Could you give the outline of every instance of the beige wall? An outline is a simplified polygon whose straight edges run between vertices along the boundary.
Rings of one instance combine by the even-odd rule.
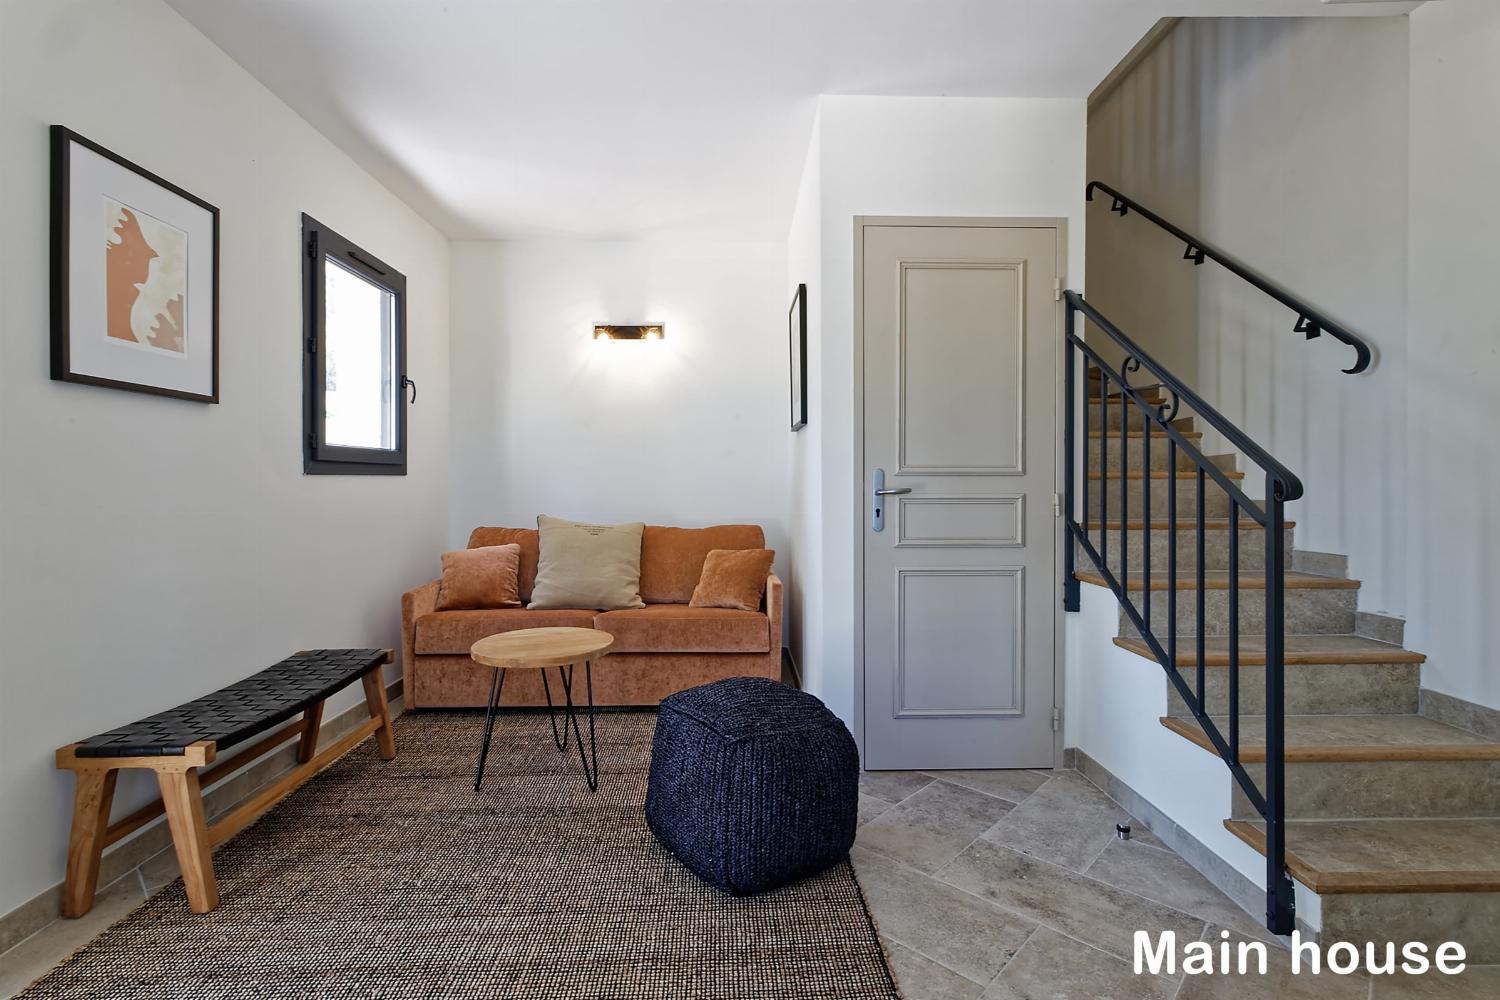
[[[52,767],[55,747],[205,694],[303,647],[396,645],[401,590],[433,575],[445,536],[448,421],[448,243],[440,235],[159,0],[0,0],[0,361],[0,772],[0,915],[62,878],[72,779]],[[50,123],[63,123],[218,206],[221,212],[221,404],[208,405],[48,380],[48,130]],[[410,473],[404,477],[309,477],[302,475],[300,213],[305,211],[370,249],[408,276],[409,371],[421,388],[410,414]],[[122,775],[116,809],[125,811],[148,795],[150,781]]]
[[[1197,227],[1199,211],[1199,86],[1194,31],[1173,29],[1116,86],[1088,107],[1087,178],[1105,182],[1191,232]],[[1109,197],[1099,192],[1088,208],[1091,224],[1085,251],[1089,280],[1086,298],[1171,371],[1192,378],[1198,369],[1197,327],[1186,319],[1197,314],[1197,276],[1189,266],[1172,266],[1184,249],[1172,236],[1132,215],[1123,220],[1108,213]],[[1084,333],[1106,359],[1119,360],[1122,354],[1106,336]]]
[[[1090,177],[1108,181],[1227,250],[1365,337],[1377,351],[1377,364],[1364,376],[1342,375],[1353,353],[1328,337],[1310,343],[1291,331],[1295,315],[1211,263],[1196,268],[1181,260],[1183,246],[1137,217],[1111,217],[1106,201],[1090,205],[1089,298],[1232,420],[1305,480],[1306,498],[1291,508],[1300,548],[1348,554],[1352,574],[1364,580],[1363,609],[1400,613],[1405,607],[1407,480],[1405,437],[1408,82],[1408,20],[1392,18],[1186,19],[1090,116]]]

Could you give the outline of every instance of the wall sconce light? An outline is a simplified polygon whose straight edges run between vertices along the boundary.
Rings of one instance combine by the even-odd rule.
[[[594,326],[593,340],[664,340],[664,324],[657,323],[641,325],[618,325],[598,324]]]

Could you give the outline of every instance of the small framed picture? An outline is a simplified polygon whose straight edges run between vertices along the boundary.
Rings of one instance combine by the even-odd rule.
[[[212,403],[218,402],[218,208],[59,124],[52,126],[52,319],[51,378]]]
[[[791,431],[795,432],[807,424],[808,391],[806,381],[807,359],[807,329],[806,308],[807,284],[799,284],[788,314],[789,343]]]

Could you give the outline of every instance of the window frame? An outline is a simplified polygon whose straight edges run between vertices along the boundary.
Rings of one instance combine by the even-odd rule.
[[[304,474],[345,475],[406,475],[408,462],[407,397],[406,276],[305,213],[302,217],[303,259]],[[395,322],[393,383],[395,449],[391,450],[332,445],[326,442],[326,321],[325,298],[327,258],[332,256],[345,268],[393,296]]]

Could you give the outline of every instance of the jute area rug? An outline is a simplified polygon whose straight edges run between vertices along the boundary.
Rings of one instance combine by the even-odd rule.
[[[701,998],[899,998],[852,869],[847,861],[816,877],[765,895],[733,899],[702,883],[659,846],[645,824],[643,809],[654,713],[601,713],[598,718],[600,791],[588,793],[574,746],[558,752],[545,714],[500,716],[481,794],[471,786],[483,714],[411,713],[397,719],[398,757],[382,763],[368,741],[323,772],[215,855],[222,905],[208,916],[189,912],[180,880],[170,885],[21,995],[27,998],[421,998],[574,998],[635,1000]]]

